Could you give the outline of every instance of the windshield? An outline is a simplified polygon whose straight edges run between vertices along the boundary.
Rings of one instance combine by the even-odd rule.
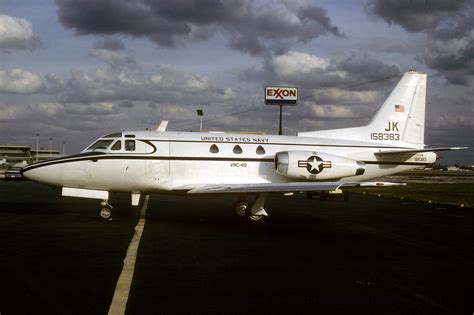
[[[112,142],[114,141],[112,140],[98,140],[87,149],[88,150],[99,150],[97,149],[103,150],[107,149]]]

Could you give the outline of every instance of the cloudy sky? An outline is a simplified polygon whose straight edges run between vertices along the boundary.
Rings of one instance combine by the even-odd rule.
[[[426,143],[433,146],[451,145],[474,146],[474,0],[363,0],[355,1],[277,0],[273,1],[227,0],[1,0],[0,5],[0,143],[36,144],[36,133],[40,133],[40,147],[49,148],[49,139],[53,138],[53,146],[59,149],[66,143],[66,153],[76,153],[100,135],[120,130],[154,129],[161,120],[170,120],[170,130],[198,130],[199,126],[196,109],[204,109],[204,130],[261,131],[276,133],[278,129],[278,108],[263,105],[263,90],[265,85],[290,85],[298,87],[301,100],[296,107],[286,107],[284,111],[284,133],[289,134],[305,131],[365,125],[398,81],[402,73],[410,69],[428,73],[428,87]],[[473,163],[473,149],[462,152],[443,153],[442,163]]]

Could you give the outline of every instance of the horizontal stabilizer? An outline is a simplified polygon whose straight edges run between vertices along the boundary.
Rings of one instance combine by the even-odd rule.
[[[357,187],[386,186],[391,186],[406,185],[403,183],[377,182],[292,182],[288,183],[270,183],[248,184],[228,184],[206,185],[193,188],[188,191],[188,194],[199,194],[222,193],[249,193],[272,192],[292,192],[315,191],[326,191],[344,188]]]
[[[387,155],[408,154],[412,154],[426,152],[446,151],[453,150],[458,150],[467,149],[467,147],[440,147],[436,148],[432,148],[414,149],[407,149],[393,150],[381,151],[374,153],[374,154],[378,156]]]

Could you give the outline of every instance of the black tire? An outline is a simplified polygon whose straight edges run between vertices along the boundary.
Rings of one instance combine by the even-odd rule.
[[[100,209],[98,214],[100,219],[106,220],[108,221],[112,219],[112,211],[110,207],[105,206]]]

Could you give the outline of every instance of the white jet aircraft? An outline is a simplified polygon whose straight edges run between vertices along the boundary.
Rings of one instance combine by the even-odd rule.
[[[99,215],[108,220],[112,214],[112,207],[109,203],[109,192],[131,192],[131,205],[138,205],[142,194],[179,191],[191,194],[235,193],[240,195],[235,206],[237,213],[256,221],[267,215],[263,204],[268,193],[309,192],[334,190],[358,186],[388,185],[392,183],[370,182],[361,182],[430,164],[437,160],[434,152],[461,148],[426,148],[424,142],[426,83],[426,74],[410,71],[405,74],[377,112],[368,125],[360,127],[306,132],[301,132],[294,136],[165,131],[166,123],[161,125],[156,131],[125,131],[102,136],[79,154],[33,164],[23,168],[22,173],[27,179],[44,184],[62,187],[62,196],[102,199]]]

